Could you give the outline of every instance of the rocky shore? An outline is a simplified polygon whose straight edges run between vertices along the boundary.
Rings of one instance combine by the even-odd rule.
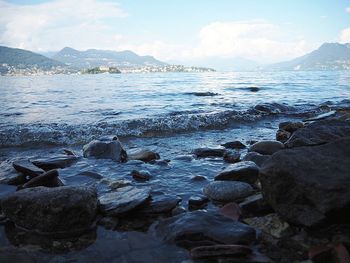
[[[241,141],[228,141],[214,148],[207,147],[197,148],[190,154],[179,155],[172,159],[162,159],[160,153],[147,149],[126,149],[117,137],[108,137],[92,141],[84,146],[81,155],[67,149],[62,155],[38,159],[21,159],[11,163],[12,169],[1,175],[1,184],[8,186],[0,197],[0,224],[5,230],[9,245],[0,248],[0,262],[65,262],[76,259],[70,252],[80,251],[92,246],[95,241],[98,229],[112,230],[115,234],[133,231],[145,233],[154,239],[153,247],[169,246],[173,249],[178,248],[177,257],[165,258],[140,254],[136,259],[124,258],[117,262],[322,262],[350,263],[350,111],[342,110],[296,122],[282,122],[276,130],[276,140],[261,140],[248,144]],[[130,169],[130,180],[108,180],[98,173],[83,170],[72,178],[62,176],[66,168],[73,167],[82,160],[93,160],[106,159],[124,166],[140,163],[170,169],[173,160],[189,161],[202,158],[225,162],[225,169],[217,171],[213,179],[208,179],[208,175],[196,175],[191,178],[193,184],[199,182],[203,185],[201,193],[183,200],[176,194],[164,193],[144,183],[158,180],[152,171]],[[80,177],[75,184],[66,183]],[[125,253],[136,250],[129,246]],[[137,243],[143,243],[140,235]]]

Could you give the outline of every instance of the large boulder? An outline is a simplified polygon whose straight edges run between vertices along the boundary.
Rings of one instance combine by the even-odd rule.
[[[58,188],[36,187],[22,190],[11,194],[1,200],[1,206],[4,214],[19,227],[35,232],[49,234],[76,234],[90,229],[95,219],[98,203],[96,191],[94,188],[67,186],[63,186]]]
[[[273,155],[269,160],[265,162],[260,172],[260,179],[264,197],[269,203],[280,215],[284,220],[293,224],[311,227],[322,224],[341,223],[349,222],[350,216],[350,136],[324,145],[309,147],[300,147],[281,151]]]
[[[289,148],[303,146],[307,146],[318,145],[337,140],[346,136],[350,136],[350,122],[343,121],[339,120],[331,119],[329,120],[323,120],[311,123],[302,128],[296,130],[285,144],[285,146]]]
[[[117,162],[125,162],[127,159],[127,154],[125,150],[123,148],[119,140],[117,138],[116,140],[108,141],[104,141],[94,140],[92,141],[88,144],[84,145],[83,150],[83,156],[87,158],[92,157],[99,159],[111,159]]]
[[[229,166],[217,175],[215,176],[215,180],[223,181],[225,180],[236,181],[240,181],[245,182],[250,184],[254,184],[256,181],[258,177],[259,173],[259,168],[254,162],[250,161],[241,161],[243,162],[236,163]]]
[[[214,181],[205,186],[203,190],[204,195],[211,199],[215,201],[223,202],[227,202],[234,201],[244,198],[254,193],[254,191],[252,187],[248,184],[243,182],[233,181]]]
[[[180,214],[167,219],[162,220],[155,225],[154,227],[156,234],[166,242],[170,242],[188,248],[198,247],[203,245],[224,244],[249,244],[255,241],[256,235],[255,229],[217,213],[207,212],[203,210],[197,210],[197,211]]]
[[[271,141],[267,140],[265,141],[260,141],[255,143],[249,147],[249,152],[256,152],[265,155],[271,155],[280,150],[284,148],[284,144],[278,141]]]

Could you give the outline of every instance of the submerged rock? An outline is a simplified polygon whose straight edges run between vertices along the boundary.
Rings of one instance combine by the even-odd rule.
[[[216,213],[207,212],[202,210],[196,210],[198,211],[189,212],[177,215],[170,218],[159,221],[154,227],[156,234],[166,242],[170,242],[183,247],[190,248],[206,245],[227,244],[249,244],[255,241],[256,235],[254,228],[248,226]]]
[[[151,162],[151,161],[160,159],[160,155],[157,153],[150,150],[142,149],[140,150],[134,151],[129,153],[128,156],[128,160],[139,160],[145,162]]]
[[[18,226],[28,230],[40,233],[53,234],[60,234],[64,233],[71,234],[79,233],[90,229],[96,215],[98,204],[96,190],[92,188],[69,186],[65,186],[57,188],[37,187],[22,190],[11,194],[1,200],[1,206],[4,214],[13,222]]]
[[[134,180],[139,181],[147,181],[151,179],[152,177],[152,176],[149,171],[143,170],[140,171],[134,170],[132,171],[131,172],[131,176],[132,176]]]
[[[264,165],[260,171],[260,179],[262,186],[262,190],[265,198],[275,211],[279,213],[284,220],[293,224],[311,227],[322,224],[343,223],[349,222],[350,218],[350,172],[350,137],[339,140],[323,145],[311,147],[300,147],[281,151],[273,155]]]
[[[215,176],[215,180],[222,181],[228,180],[231,181],[240,181],[245,182],[250,184],[254,184],[256,181],[258,177],[259,173],[259,168],[254,162],[248,161],[241,161],[243,162],[236,163],[229,166],[217,175]]]
[[[271,155],[280,150],[284,148],[284,144],[278,141],[270,141],[266,140],[268,141],[262,141],[255,143],[249,147],[249,152],[255,152],[266,155]]]
[[[193,152],[196,156],[196,157],[200,158],[211,157],[223,157],[224,153],[225,155],[226,150],[221,148],[198,148],[193,151]]]
[[[25,160],[20,160],[13,162],[13,166],[15,170],[21,173],[26,176],[33,177],[35,177],[45,172],[44,170],[36,166],[28,160],[27,159]]]
[[[121,188],[116,189],[116,191],[104,194],[99,198],[101,211],[105,214],[112,216],[117,216],[121,214],[125,213],[131,210],[144,203],[150,196],[150,188],[138,188],[131,186],[126,186]]]
[[[60,179],[58,177],[59,175],[57,170],[50,170],[50,171],[35,177],[30,180],[24,184],[20,187],[18,188],[21,189],[30,188],[39,186],[52,187],[57,187],[62,186],[64,185]]]
[[[231,151],[229,151],[225,153],[223,157],[224,161],[228,163],[236,163],[240,161],[240,154],[237,152]]]
[[[243,159],[243,161],[251,161],[258,165],[260,167],[262,166],[264,162],[270,158],[270,155],[264,155],[254,152],[248,152]]]
[[[52,157],[35,160],[30,160],[34,165],[46,171],[47,171],[60,168],[65,168],[70,166],[76,163],[79,159],[79,157],[73,156],[69,156],[63,155],[65,156]]]
[[[243,149],[247,147],[241,142],[239,141],[230,141],[232,142],[228,142],[221,145],[222,146],[226,148],[233,149]]]
[[[87,158],[92,157],[99,159],[111,159],[117,162],[125,162],[127,159],[127,154],[125,150],[123,149],[122,145],[118,139],[110,141],[104,141],[94,140],[92,141],[88,144],[84,145],[83,150],[83,156]]]
[[[250,195],[254,192],[253,188],[248,184],[243,182],[231,181],[214,181],[205,186],[203,190],[203,193],[209,198],[216,201],[227,202],[233,201],[244,198]]]

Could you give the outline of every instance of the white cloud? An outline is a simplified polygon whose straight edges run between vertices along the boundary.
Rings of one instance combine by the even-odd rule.
[[[102,2],[95,0],[55,0],[57,1],[33,5],[13,5],[0,0],[0,43],[4,45],[28,49],[36,51],[57,50],[65,46],[71,46],[79,49],[94,47],[98,42],[101,48],[111,48],[115,46],[115,39],[120,37],[102,20],[109,18],[122,17],[127,15],[116,3],[108,2]]]
[[[347,28],[343,30],[342,31],[339,38],[339,42],[344,43],[350,43],[350,28]]]
[[[350,7],[349,7],[344,10],[348,13],[350,13]]]

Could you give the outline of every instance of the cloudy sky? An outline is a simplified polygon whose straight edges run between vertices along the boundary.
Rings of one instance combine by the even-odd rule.
[[[53,1],[33,0],[0,0],[0,45],[22,48],[38,52],[57,51],[66,46],[81,50],[92,48],[116,50],[128,49],[142,55],[152,55],[159,59],[169,61],[193,61],[214,58],[222,58],[226,59],[240,57],[266,63],[281,61],[299,56],[316,48],[324,42],[350,42],[350,0],[180,0],[173,1],[157,0],[57,0]]]

